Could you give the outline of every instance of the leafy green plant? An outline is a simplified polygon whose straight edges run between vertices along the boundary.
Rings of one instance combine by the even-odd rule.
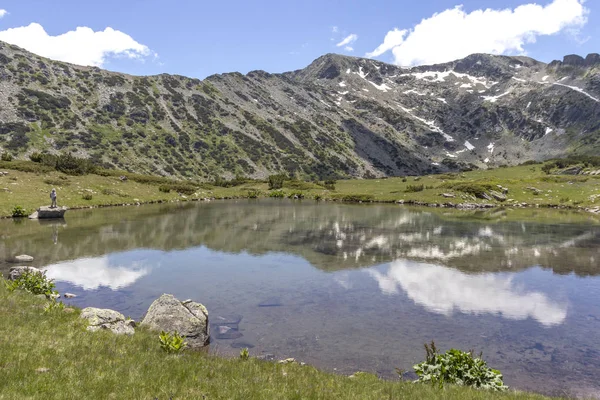
[[[36,295],[42,294],[48,296],[52,296],[57,294],[53,280],[46,277],[45,272],[30,271],[26,271],[13,281],[6,281],[6,285],[9,291],[13,291],[16,289],[21,289],[33,294]]]
[[[240,352],[240,359],[245,361],[246,360],[250,359],[248,358],[250,357],[248,348],[242,348]]]
[[[323,187],[328,190],[335,191],[335,187],[336,181],[334,180],[325,180],[323,183]]]
[[[303,199],[304,197],[304,193],[301,191],[293,191],[288,194],[288,198],[293,199]]]
[[[322,195],[318,194],[317,194],[315,195],[314,196],[314,200],[318,201],[322,200]]]
[[[441,355],[432,340],[431,344],[425,344],[426,356],[426,360],[412,367],[419,378],[416,382],[422,382],[436,384],[442,386],[446,383],[462,386],[468,386],[496,391],[503,391],[509,388],[503,384],[503,377],[500,371],[489,368],[486,363],[481,357],[481,353],[478,358],[473,356],[473,351],[466,352],[455,349],[451,349]]]
[[[175,354],[180,353],[187,347],[187,343],[185,341],[185,337],[180,335],[176,330],[173,334],[166,332],[162,331],[159,335],[159,339],[161,348],[166,352],[170,354]]]
[[[15,206],[12,211],[12,217],[16,218],[23,217],[27,216],[27,210],[20,206]]]
[[[169,186],[165,185],[160,185],[159,187],[159,191],[164,193],[168,193],[172,190],[171,189]]]
[[[82,197],[83,200],[88,200],[86,201],[92,200],[93,196],[92,193],[87,192],[83,194]]]
[[[0,158],[2,162],[3,161],[9,162],[13,160],[13,156],[9,153],[8,152],[4,152],[4,154],[3,152]]]

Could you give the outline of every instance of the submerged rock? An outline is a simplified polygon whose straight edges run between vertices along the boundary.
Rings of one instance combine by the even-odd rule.
[[[157,331],[164,331],[172,333],[176,331],[181,335],[185,337],[187,342],[190,347],[201,347],[209,344],[210,338],[210,334],[208,316],[208,312],[202,304],[188,300],[181,302],[172,295],[168,294],[164,294],[152,303],[148,311],[141,324]]]
[[[109,309],[102,309],[91,307],[89,307],[82,310],[81,318],[88,320],[88,325],[87,330],[94,332],[103,329],[107,329],[116,334],[122,334],[133,335],[135,331],[134,330],[135,322],[132,320],[126,320],[122,313]]]

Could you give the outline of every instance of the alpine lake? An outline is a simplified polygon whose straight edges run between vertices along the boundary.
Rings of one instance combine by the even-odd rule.
[[[27,254],[36,258],[31,265],[45,269],[61,293],[70,292],[78,297],[62,301],[78,307],[112,308],[139,321],[153,301],[165,292],[205,304],[212,325],[210,351],[225,356],[237,356],[242,348],[249,348],[250,354],[278,359],[292,357],[322,369],[349,375],[357,371],[369,371],[387,379],[398,379],[395,367],[412,372],[412,365],[425,359],[424,343],[433,340],[441,351],[453,348],[480,352],[491,367],[501,370],[508,386],[547,394],[583,397],[600,397],[600,217],[584,213],[539,209],[501,209],[468,211],[409,207],[387,204],[348,204],[282,200],[231,200],[68,211],[63,221],[0,220],[0,270],[5,276],[15,255]],[[416,379],[414,373],[408,372],[404,379]]]

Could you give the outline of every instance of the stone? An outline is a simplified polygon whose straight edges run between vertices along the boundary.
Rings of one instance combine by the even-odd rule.
[[[46,373],[50,371],[50,369],[45,367],[39,367],[41,368],[37,368],[36,371],[38,373]]]
[[[31,256],[27,255],[19,255],[14,257],[15,262],[31,262],[35,259]]]
[[[240,349],[246,348],[250,349],[255,347],[254,345],[248,342],[243,342],[243,341],[241,342],[234,342],[229,345],[233,348]]]
[[[44,273],[40,270],[34,267],[22,266],[18,266],[10,268],[9,273],[9,280],[13,280],[13,281],[18,279],[26,272],[37,273],[41,274]]]
[[[81,318],[88,320],[88,325],[87,330],[93,332],[98,331],[103,329],[107,329],[116,334],[121,334],[134,335],[134,327],[135,323],[131,320],[126,320],[122,313],[109,309],[102,309],[91,307],[89,307],[82,310],[81,314]]]
[[[28,217],[31,219],[55,219],[64,218],[64,215],[68,209],[65,207],[57,207],[53,208],[49,206],[42,206],[35,212]]]
[[[297,361],[293,358],[286,358],[288,359],[283,359],[278,361],[278,364],[284,364],[297,363]]]
[[[455,195],[450,193],[442,193],[441,195],[446,198],[455,198]]]
[[[491,190],[490,192],[490,196],[494,198],[494,199],[498,201],[503,202],[507,200],[507,195],[494,190]]]
[[[65,292],[64,297],[68,299],[70,298],[74,298],[78,296],[77,295],[70,293],[66,293]]]
[[[210,341],[210,330],[209,325],[208,312],[202,304],[191,301],[182,302],[177,299],[171,294],[164,294],[151,304],[141,324],[155,331],[163,331],[171,333],[176,331],[181,335],[185,337],[189,347],[202,347],[208,345]]]
[[[256,358],[257,360],[266,361],[274,361],[275,359],[275,358],[274,354],[269,353],[265,353],[267,354],[257,356]]]
[[[577,166],[573,166],[575,167],[570,167],[563,170],[559,172],[559,174],[564,175],[578,175],[582,170],[582,168]]]

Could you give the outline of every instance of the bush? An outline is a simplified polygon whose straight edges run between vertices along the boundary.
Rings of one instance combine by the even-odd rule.
[[[278,174],[276,175],[270,175],[268,178],[268,186],[269,190],[275,189],[279,189],[283,188],[283,184],[284,182],[287,178],[287,176],[282,174]]]
[[[16,218],[23,217],[27,216],[27,210],[20,206],[15,206],[12,211],[12,217]]]
[[[405,191],[405,192],[410,193],[416,192],[420,192],[424,190],[424,185],[422,184],[420,185],[408,185]]]
[[[274,190],[270,192],[269,192],[268,196],[274,198],[283,198],[285,197],[285,193],[281,190]]]
[[[197,188],[195,185],[187,183],[179,182],[181,183],[174,183],[164,184],[159,186],[159,191],[166,193],[169,193],[170,191],[174,191],[181,194],[190,195],[194,194],[196,192]]]
[[[55,286],[53,280],[47,278],[44,272],[25,271],[20,277],[13,281],[6,281],[7,287],[10,291],[14,291],[16,289],[21,289],[33,294],[36,295],[42,294],[48,296],[58,293],[54,290]]]
[[[244,360],[248,360],[250,356],[249,357],[249,352],[248,348],[242,348],[240,352],[240,359],[246,361]]]
[[[86,201],[92,200],[93,196],[92,193],[87,192],[89,193],[85,193],[82,195],[82,199],[84,200],[88,200]]]
[[[288,194],[288,198],[293,199],[303,199],[304,197],[304,193],[300,191],[293,191]]]
[[[248,198],[253,199],[255,199],[259,197],[260,195],[260,191],[255,189],[251,189],[247,191],[247,194]]]
[[[460,350],[452,349],[443,354],[439,354],[433,340],[430,345],[425,344],[426,356],[426,360],[413,366],[415,372],[419,378],[416,382],[423,382],[442,385],[445,383],[467,386],[495,391],[503,391],[509,388],[503,384],[503,376],[499,371],[489,368],[481,356],[477,357],[473,357],[473,351],[465,352]]]
[[[55,166],[56,170],[70,175],[84,175],[89,173],[93,171],[94,167],[89,160],[75,157],[70,154],[64,154],[57,157]]]
[[[324,188],[328,190],[334,191],[335,190],[335,186],[336,182],[335,180],[325,180],[323,184]]]
[[[446,182],[439,187],[445,188],[449,188],[469,194],[479,198],[485,199],[486,191],[494,190],[494,186],[490,184],[474,183],[464,182],[460,182],[456,183]]]
[[[33,152],[29,157],[32,162],[41,163],[43,158],[43,156],[42,154],[38,152]]]
[[[179,353],[183,351],[187,345],[185,341],[185,337],[179,335],[179,334],[176,330],[172,335],[167,332],[161,331],[159,338],[160,346],[162,350],[170,354],[175,354]]]
[[[11,162],[13,160],[13,156],[9,153],[8,152],[4,152],[3,154],[2,152],[1,158],[0,156],[1,161]]]
[[[374,195],[368,194],[345,194],[347,195],[337,196],[334,198],[346,202],[369,202],[374,200]]]

